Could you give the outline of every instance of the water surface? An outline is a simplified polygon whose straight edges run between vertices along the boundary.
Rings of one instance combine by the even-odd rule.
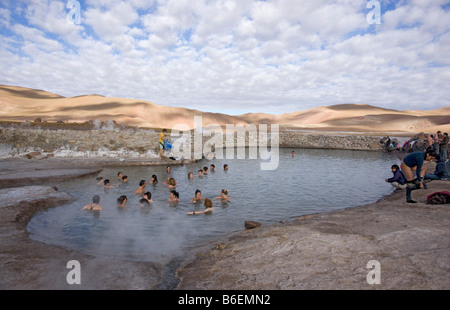
[[[106,190],[97,184],[95,178],[63,182],[57,186],[77,198],[75,202],[38,213],[29,223],[27,228],[32,239],[88,253],[118,257],[129,260],[167,262],[172,258],[185,255],[190,249],[215,240],[225,235],[244,230],[244,220],[260,221],[263,225],[290,220],[301,215],[331,211],[371,203],[392,192],[392,187],[383,180],[391,175],[390,166],[400,161],[393,155],[379,152],[332,150],[317,150],[295,149],[295,157],[291,157],[291,149],[280,149],[280,160],[278,168],[272,171],[260,170],[260,160],[224,159],[206,160],[183,166],[172,166],[171,176],[179,183],[176,190],[180,193],[180,203],[168,203],[170,189],[162,183],[169,176],[165,171],[165,166],[105,168],[100,175],[111,180],[112,184],[117,184],[117,172],[121,171],[130,178],[128,184]],[[201,189],[203,197],[212,199],[220,195],[221,189],[228,189],[231,201],[214,200],[214,212],[210,215],[185,215],[190,211],[204,209],[203,205],[191,203],[196,189]],[[146,189],[152,193],[153,204],[141,208],[139,198],[134,192],[142,178],[148,182]],[[96,194],[100,196],[103,212],[91,212],[80,210]],[[202,178],[196,176],[199,169],[214,163],[217,170]],[[118,209],[116,201],[120,195],[127,195],[128,201],[126,209]],[[153,174],[157,175],[160,182],[155,186],[148,184]],[[194,180],[187,180],[188,172],[194,172]],[[222,170],[225,163],[229,164],[229,171]]]

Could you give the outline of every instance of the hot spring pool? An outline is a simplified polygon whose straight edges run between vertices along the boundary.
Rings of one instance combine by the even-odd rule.
[[[168,177],[165,166],[106,168],[98,175],[111,180],[112,185],[117,184],[117,172],[122,171],[129,179],[128,184],[107,190],[97,185],[96,178],[68,181],[57,184],[60,189],[76,197],[75,202],[37,213],[26,227],[32,239],[81,251],[90,254],[118,257],[125,260],[164,262],[187,254],[189,250],[220,238],[225,235],[244,230],[244,220],[258,221],[265,225],[282,221],[288,221],[305,214],[318,213],[371,203],[392,192],[393,188],[383,180],[392,176],[390,166],[400,161],[393,155],[377,152],[334,150],[317,150],[295,149],[295,157],[291,157],[291,149],[280,149],[280,159],[278,169],[271,171],[260,170],[260,160],[222,159],[206,160],[183,166],[173,166],[170,174],[178,183],[177,190],[180,194],[180,202],[174,205],[168,202],[170,189],[162,183]],[[209,215],[185,215],[189,211],[205,209],[202,205],[191,202],[196,189],[201,189],[203,197],[211,199],[220,195],[221,189],[227,189],[231,200],[225,203],[214,199],[214,212]],[[139,198],[134,192],[142,179],[147,181],[146,189],[151,192],[153,202],[150,206],[140,207]],[[91,202],[92,195],[100,195],[103,212],[92,212],[81,210],[84,205]],[[198,169],[211,164],[216,165],[216,171],[202,178],[197,177]],[[128,199],[127,208],[119,210],[116,201],[120,195],[126,195]],[[158,175],[158,185],[149,185],[152,174]],[[189,181],[187,176],[192,170],[195,179]],[[225,163],[229,164],[229,171],[222,170]]]

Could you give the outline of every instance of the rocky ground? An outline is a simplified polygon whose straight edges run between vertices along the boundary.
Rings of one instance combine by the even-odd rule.
[[[450,288],[450,205],[431,205],[426,203],[427,195],[436,191],[450,190],[450,181],[434,181],[428,184],[428,189],[413,191],[413,199],[417,200],[418,204],[409,204],[405,202],[405,191],[400,190],[377,202],[369,205],[347,209],[335,212],[303,216],[290,223],[258,227],[230,237],[225,241],[206,248],[199,252],[178,271],[181,282],[178,289],[187,290],[224,290],[228,289],[249,290],[294,290],[303,289],[316,290],[357,289],[446,290]],[[368,273],[379,271],[379,277],[373,275],[367,280]],[[379,264],[376,268],[368,262],[376,260]],[[380,279],[379,284],[368,284],[376,279]]]
[[[23,289],[27,290],[34,289],[46,290],[51,289],[65,290],[76,289],[151,289],[162,281],[163,268],[158,264],[147,262],[132,262],[109,258],[91,256],[75,251],[35,241],[30,239],[26,230],[26,225],[34,214],[49,208],[73,201],[74,198],[51,185],[42,186],[38,184],[56,184],[60,181],[97,175],[104,166],[130,165],[129,160],[125,163],[106,159],[89,160],[58,159],[53,158],[42,160],[16,159],[0,160],[0,289]],[[82,268],[81,285],[69,285],[66,278],[71,269],[66,266],[70,260],[78,260]],[[151,161],[133,161],[134,165],[166,164],[169,162],[153,160]],[[182,163],[170,161],[171,165]]]
[[[181,281],[177,287],[181,290],[198,290],[215,289],[219,290],[242,289],[262,290],[269,289],[293,290],[300,289],[450,289],[450,205],[426,205],[426,196],[434,191],[449,190],[450,181],[434,181],[427,184],[429,189],[413,191],[413,197],[418,204],[406,204],[404,191],[398,191],[373,204],[334,212],[304,216],[292,222],[246,230],[200,249],[179,268],[177,275]],[[163,276],[162,267],[154,263],[121,261],[116,259],[93,256],[31,240],[26,230],[26,225],[33,215],[42,210],[71,201],[73,198],[51,186],[35,185],[47,181],[96,175],[103,166],[117,163],[75,161],[47,159],[43,160],[0,160],[0,289],[150,289],[160,287]],[[66,280],[69,270],[66,264],[71,260],[78,260],[83,268],[81,286],[69,285]],[[369,261],[377,261],[379,265],[379,284],[368,284],[367,277],[374,267],[367,268]]]

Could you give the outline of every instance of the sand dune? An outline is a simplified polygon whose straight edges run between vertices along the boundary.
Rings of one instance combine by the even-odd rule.
[[[171,128],[177,124],[185,124],[190,128],[194,128],[194,116],[202,116],[203,125],[216,124],[222,126],[229,124],[279,124],[281,129],[288,128],[321,131],[383,132],[436,132],[437,130],[450,131],[450,106],[430,111],[413,110],[403,111],[381,108],[364,104],[344,104],[318,107],[307,110],[277,115],[262,113],[250,113],[237,116],[232,116],[224,114],[204,112],[193,109],[162,106],[149,101],[121,98],[106,97],[99,95],[86,95],[67,98],[59,95],[44,91],[14,86],[0,85],[0,121],[32,121],[38,118],[49,121],[84,122],[91,120],[98,120],[102,121],[113,120],[120,124],[134,126],[156,128]]]

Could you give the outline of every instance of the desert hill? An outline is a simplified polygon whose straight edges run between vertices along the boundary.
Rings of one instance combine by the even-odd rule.
[[[194,116],[202,116],[203,126],[214,124],[223,126],[227,124],[279,124],[281,130],[288,129],[310,130],[328,132],[333,131],[356,132],[402,132],[407,133],[424,131],[432,133],[438,130],[450,132],[450,107],[427,111],[417,110],[400,111],[391,109],[386,109],[364,104],[344,104],[318,107],[302,111],[277,115],[262,113],[250,113],[237,116],[232,116],[224,114],[204,112],[198,110],[180,107],[169,107],[155,104],[149,101],[121,98],[105,97],[101,95],[85,95],[73,97],[65,97],[45,91],[14,86],[0,85],[0,121],[32,121],[38,118],[48,121],[83,122],[95,120],[104,121],[113,120],[120,124],[151,128],[171,128],[176,124],[185,124],[191,128],[194,128]]]

